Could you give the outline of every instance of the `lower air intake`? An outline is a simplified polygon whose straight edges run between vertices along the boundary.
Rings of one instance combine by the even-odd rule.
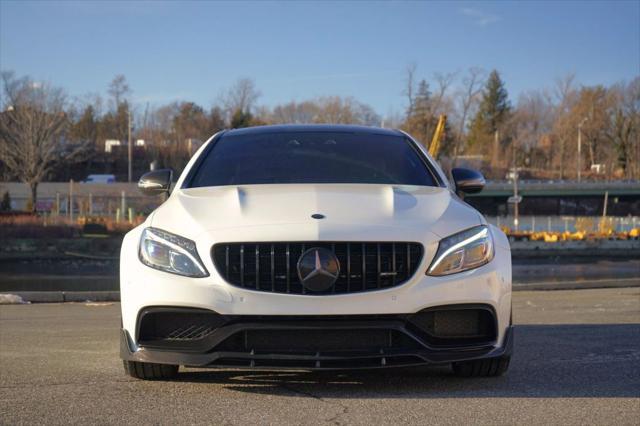
[[[496,326],[493,312],[487,308],[459,308],[457,309],[429,309],[410,316],[409,321],[427,336],[427,340],[434,344],[446,345],[451,343],[462,344],[466,343],[473,344],[495,341],[496,335]]]

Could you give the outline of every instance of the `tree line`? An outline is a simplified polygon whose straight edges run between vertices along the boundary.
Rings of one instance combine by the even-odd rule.
[[[515,103],[510,99],[501,75],[495,70],[488,73],[478,68],[472,68],[461,74],[435,74],[430,83],[425,78],[417,81],[415,67],[409,67],[406,72],[405,91],[408,109],[398,125],[423,141],[429,141],[441,113],[450,116],[440,159],[448,167],[454,166],[462,161],[475,163],[489,178],[504,179],[509,169],[516,168],[523,177],[559,180],[576,178],[580,167],[582,177],[593,179],[638,179],[640,175],[640,77],[610,86],[579,86],[571,74],[556,80],[552,87],[522,93]],[[578,157],[578,139],[582,148]]]
[[[579,167],[585,179],[638,179],[640,175],[640,77],[609,86],[584,86],[577,84],[572,74],[555,81],[552,86],[522,93],[517,100],[511,100],[498,70],[488,71],[475,67],[459,73],[441,73],[420,77],[416,66],[410,65],[406,69],[404,82],[399,82],[399,94],[405,98],[405,110],[383,118],[370,106],[351,97],[328,96],[271,106],[259,105],[261,94],[252,79],[242,78],[222,93],[214,104],[207,108],[186,100],[157,106],[132,103],[132,91],[124,75],[118,75],[109,83],[106,99],[96,95],[72,100],[62,88],[8,72],[2,72],[2,95],[0,115],[0,178],[18,179],[30,185],[35,200],[38,183],[45,180],[62,180],[76,164],[86,172],[100,173],[96,167],[105,161],[105,139],[127,141],[130,130],[132,140],[143,139],[146,146],[143,159],[136,159],[144,170],[152,160],[159,167],[170,167],[180,172],[193,152],[193,141],[202,141],[221,129],[284,123],[316,123],[353,124],[401,128],[426,145],[430,142],[440,114],[448,118],[438,158],[445,168],[468,163],[481,169],[488,178],[503,179],[510,168],[517,167],[523,177],[551,179],[576,179]],[[581,137],[581,156],[578,162],[578,132]]]

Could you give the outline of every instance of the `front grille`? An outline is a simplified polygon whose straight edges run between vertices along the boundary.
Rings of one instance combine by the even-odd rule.
[[[213,260],[219,274],[232,285],[253,290],[278,293],[321,295],[330,294],[341,294],[368,291],[393,287],[405,283],[414,275],[423,255],[422,245],[418,243],[400,242],[294,242],[287,243],[226,243],[213,245],[212,254]],[[300,282],[297,271],[297,264],[300,257],[307,249],[321,247],[331,250],[336,256],[340,265],[340,273],[335,283],[328,290],[310,292]]]

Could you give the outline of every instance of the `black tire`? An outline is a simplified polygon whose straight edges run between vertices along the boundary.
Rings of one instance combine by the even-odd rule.
[[[132,377],[139,379],[150,380],[170,379],[176,377],[179,367],[178,365],[169,365],[143,362],[129,361],[124,360],[123,363],[125,372]]]
[[[470,361],[456,362],[452,363],[452,366],[454,374],[459,377],[494,377],[503,375],[508,369],[510,361],[510,356],[504,356],[502,357],[474,360]]]

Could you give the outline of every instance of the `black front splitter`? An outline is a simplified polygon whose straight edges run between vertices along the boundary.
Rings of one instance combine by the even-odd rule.
[[[133,351],[134,346],[126,330],[121,330],[120,355],[123,360],[163,364],[179,365],[202,368],[233,368],[266,369],[326,370],[401,367],[447,363],[505,356],[510,356],[513,350],[513,327],[508,326],[502,346],[489,346],[420,350],[411,349],[405,350],[381,350],[377,352],[324,352],[312,354],[279,352],[279,353],[231,352],[216,351],[204,353],[194,353],[142,348]]]

